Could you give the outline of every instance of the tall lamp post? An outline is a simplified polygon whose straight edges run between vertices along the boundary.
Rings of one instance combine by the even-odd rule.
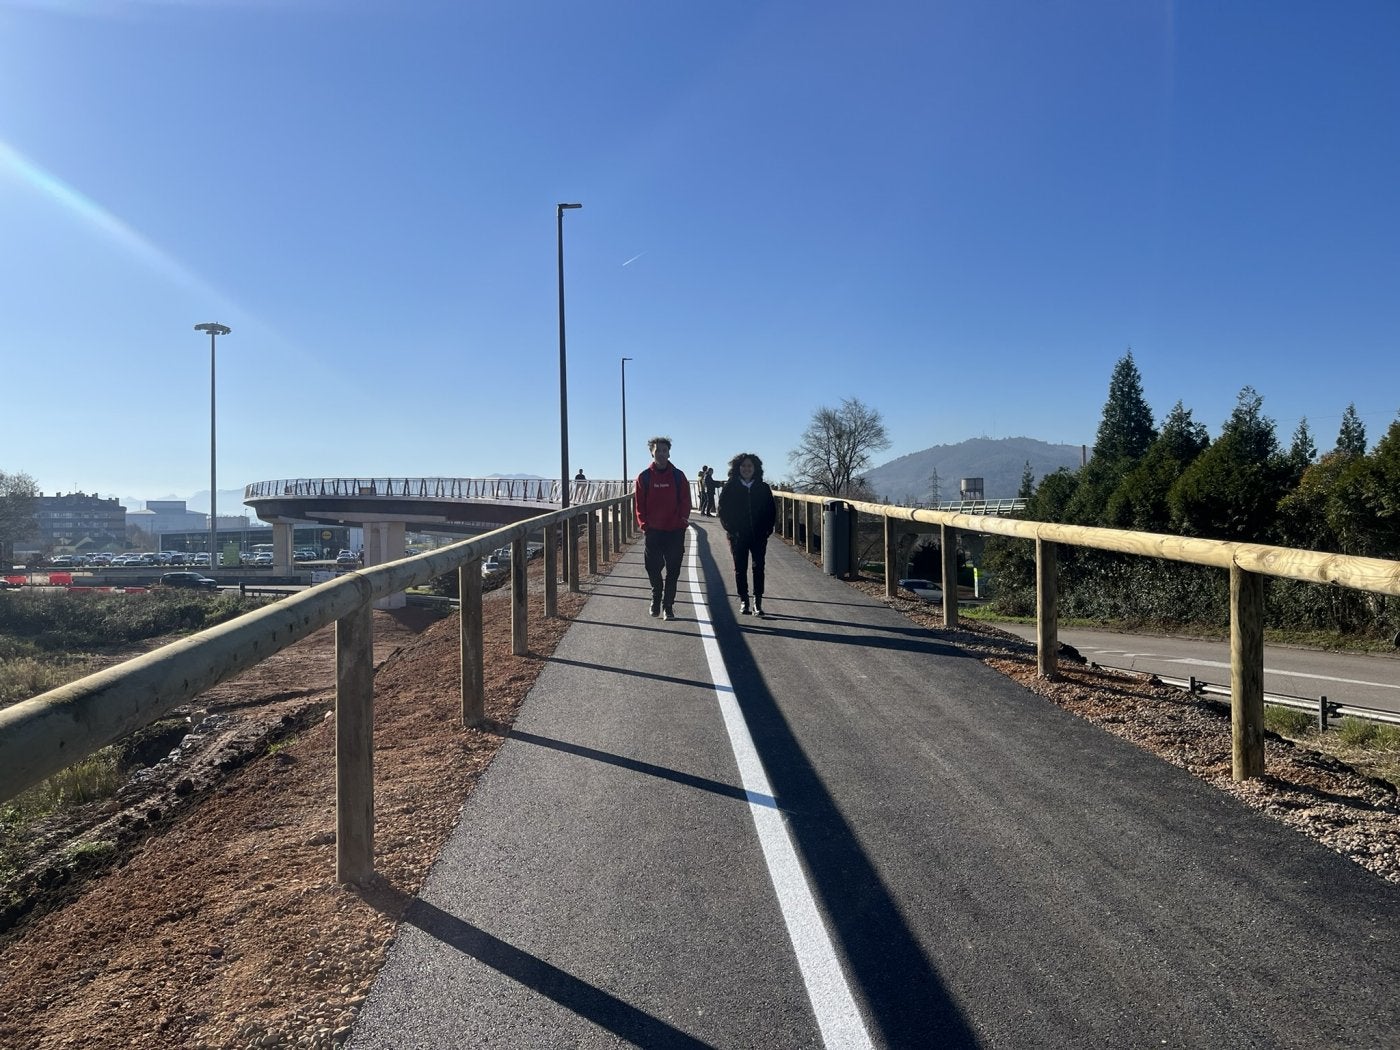
[[[210,570],[214,570],[217,545],[217,499],[216,476],[216,340],[218,336],[230,334],[231,328],[222,324],[210,322],[196,325],[195,330],[208,332],[210,339],[210,451],[211,463],[209,544],[210,562]]]
[[[626,371],[625,366],[627,362],[634,359],[628,357],[621,357],[621,398],[622,420],[622,454],[623,480],[625,484],[630,478],[628,467],[627,451],[628,447],[627,438],[626,384]]]
[[[561,509],[570,506],[569,495],[570,482],[569,463],[567,399],[567,376],[565,326],[563,235],[562,219],[564,210],[581,208],[581,203],[558,203],[557,208],[558,282],[559,321],[559,369],[561,452]]]

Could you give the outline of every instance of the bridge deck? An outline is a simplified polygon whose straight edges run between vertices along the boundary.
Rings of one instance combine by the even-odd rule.
[[[1400,1023],[1397,889],[1174,768],[1063,712],[812,566],[780,542],[770,544],[767,620],[735,616],[722,531],[706,518],[690,539],[694,575],[671,624],[646,616],[648,591],[637,543],[593,594],[524,705],[514,732],[468,802],[359,1019],[353,1047],[560,1046],[776,1047],[1367,1046],[1393,1045]],[[747,737],[763,767],[746,760]]]

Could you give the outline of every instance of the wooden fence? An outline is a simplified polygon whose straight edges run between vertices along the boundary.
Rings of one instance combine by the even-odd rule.
[[[484,721],[481,560],[490,550],[511,543],[511,614],[513,649],[519,655],[528,650],[526,572],[528,538],[544,533],[545,615],[555,616],[560,558],[556,533],[564,531],[569,551],[585,536],[589,570],[634,537],[631,495],[559,510],[430,552],[352,572],[210,629],[0,711],[0,801],[6,800],[333,622],[336,626],[337,879],[362,884],[373,872],[373,675],[371,615],[374,602],[452,571],[459,573],[462,720],[473,727]],[[1263,774],[1263,577],[1275,576],[1400,596],[1400,562],[1279,548],[840,500],[840,507],[880,518],[884,525],[886,594],[896,592],[894,523],[902,519],[940,526],[944,621],[955,627],[958,618],[955,555],[959,530],[1034,541],[1037,561],[1037,637],[1039,674],[1053,677],[1057,664],[1057,543],[1217,567],[1230,572],[1233,774],[1237,781]],[[819,534],[828,498],[779,491],[779,532],[796,543],[800,513],[808,551]],[[567,557],[563,565],[569,589],[579,589],[579,557]]]
[[[1264,577],[1273,576],[1388,595],[1400,595],[1400,562],[1278,547],[923,509],[899,507],[840,499],[838,505],[883,520],[886,594],[896,594],[898,571],[895,563],[894,522],[904,520],[939,526],[944,620],[951,627],[958,624],[956,554],[958,530],[1023,539],[1035,543],[1036,565],[1038,674],[1052,678],[1056,672],[1058,604],[1056,545],[1061,544],[1219,568],[1229,571],[1232,741],[1232,775],[1237,782],[1264,774],[1263,719],[1263,647]],[[781,535],[796,543],[799,513],[809,553],[832,498],[777,491]],[[857,529],[850,527],[852,550],[848,564],[855,567],[854,544]]]
[[[492,549],[511,544],[511,615],[513,652],[528,652],[526,571],[528,538],[543,532],[546,616],[556,615],[560,554],[556,533],[564,530],[574,551],[586,526],[589,571],[596,571],[600,541],[605,559],[610,548],[619,549],[635,532],[630,496],[594,502],[556,511],[424,554],[351,572],[152,652],[0,710],[0,801],[7,800],[103,747],[122,738],[332,622],[336,628],[337,879],[362,884],[373,872],[373,668],[371,618],[374,602],[456,570],[460,587],[462,719],[474,727],[484,723],[484,697],[481,560]],[[568,589],[579,590],[579,557],[563,558]]]

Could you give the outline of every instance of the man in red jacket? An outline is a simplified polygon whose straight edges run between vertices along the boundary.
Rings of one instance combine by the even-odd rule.
[[[663,616],[667,621],[676,619],[673,608],[684,549],[684,540],[692,507],[690,484],[687,476],[670,462],[671,440],[667,437],[660,436],[649,439],[648,446],[653,458],[652,463],[638,475],[634,485],[635,520],[644,534],[644,563],[651,586],[650,616]]]

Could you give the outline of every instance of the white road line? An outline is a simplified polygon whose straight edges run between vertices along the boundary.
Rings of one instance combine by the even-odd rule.
[[[700,587],[697,544],[691,542],[688,557],[689,587],[716,695],[772,883],[825,1045],[832,1050],[873,1046],[807,882],[779,808],[774,805],[772,789],[735,696]]]

